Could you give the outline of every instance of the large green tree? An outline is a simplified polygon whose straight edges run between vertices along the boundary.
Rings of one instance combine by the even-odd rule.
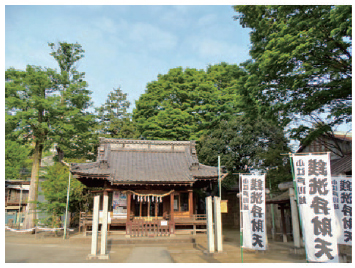
[[[146,92],[142,94],[136,103],[136,107],[133,112],[133,117],[137,124],[138,130],[145,139],[199,140],[201,136],[207,133],[217,125],[220,120],[227,119],[236,114],[236,96],[231,88],[233,82],[246,73],[236,65],[229,65],[225,63],[212,66],[208,66],[207,71],[188,68],[184,69],[180,67],[172,69],[165,75],[159,75],[157,80],[147,84]]]
[[[30,151],[30,150],[27,145],[23,145],[18,142],[10,140],[5,140],[5,176],[6,180],[13,179],[20,179],[21,177],[21,173],[20,171],[27,166],[27,161]]]
[[[21,138],[22,140],[31,142],[34,147],[32,156],[33,160],[31,175],[31,184],[29,192],[29,202],[25,222],[25,227],[29,228],[33,227],[35,216],[36,204],[34,203],[37,199],[38,191],[38,180],[40,164],[43,150],[48,143],[50,134],[52,133],[52,129],[51,125],[57,116],[57,108],[59,104],[59,99],[56,93],[56,88],[52,78],[57,74],[52,70],[28,65],[25,71],[18,70],[11,68],[5,71],[5,105],[7,116],[6,120],[8,125],[12,127],[6,130],[12,129],[12,136],[16,136]],[[7,137],[11,136],[8,132]]]
[[[123,93],[121,89],[117,88],[110,92],[107,98],[105,103],[96,109],[99,122],[98,127],[101,136],[105,136],[113,138],[137,138],[139,135],[137,131],[134,123],[131,119],[131,114],[126,110],[130,107],[130,103],[127,99],[127,93]]]
[[[198,144],[198,153],[200,162],[213,166],[217,166],[217,156],[221,155],[221,162],[229,174],[227,178],[223,181],[223,186],[227,188],[235,183],[236,176],[232,176],[232,174],[241,173],[248,173],[252,170],[261,170],[268,173],[268,177],[273,183],[273,188],[277,189],[277,183],[291,178],[290,175],[290,169],[285,164],[284,157],[280,154],[288,151],[287,142],[282,129],[273,122],[262,118],[261,116],[253,119],[244,115],[234,117],[230,121],[225,120],[221,121],[219,125],[208,134],[203,137]],[[269,170],[274,170],[278,168],[278,175],[270,177]]]
[[[58,42],[57,44],[53,43],[48,43],[52,51],[50,54],[57,62],[60,68],[60,72],[56,77],[55,82],[60,94],[60,105],[57,106],[58,115],[53,125],[55,131],[52,139],[56,144],[59,161],[63,160],[64,156],[73,158],[80,157],[94,158],[92,152],[97,141],[97,139],[93,130],[95,126],[95,115],[88,110],[92,105],[90,94],[92,93],[87,89],[88,85],[84,79],[86,74],[77,70],[76,65],[80,59],[84,57],[84,51],[81,45],[77,43]]]
[[[286,126],[292,119],[294,137],[303,138],[309,134],[314,124],[328,125],[323,131],[352,120],[352,94],[351,90],[352,76],[352,15],[351,6],[260,6],[233,6],[238,13],[236,17],[242,26],[250,29],[251,47],[250,54],[253,60],[247,67],[250,74],[245,82],[250,92],[262,104],[268,107],[268,115],[277,116]]]

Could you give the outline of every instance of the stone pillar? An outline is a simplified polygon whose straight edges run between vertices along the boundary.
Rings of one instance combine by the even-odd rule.
[[[292,223],[293,237],[294,241],[294,245],[296,248],[300,248],[301,246],[300,241],[300,237],[299,220],[298,215],[297,204],[294,190],[293,188],[289,188],[290,202],[291,209]]]
[[[91,250],[91,254],[89,254],[88,258],[95,258],[97,255],[97,250],[98,234],[99,216],[99,215],[100,195],[98,195],[94,196],[93,218],[92,221],[92,237]]]
[[[283,236],[283,242],[286,243],[287,243],[287,237],[286,224],[284,212],[284,204],[280,204],[281,216],[281,227],[283,228],[281,228]]]
[[[208,253],[214,253],[215,249],[214,236],[213,219],[212,204],[212,198],[213,197],[209,196],[207,197],[206,198],[206,208],[207,226],[207,243],[208,241],[207,249]]]
[[[106,191],[104,191],[103,200],[103,214],[102,218],[101,235],[101,258],[108,258],[108,254],[106,254],[107,242],[107,235],[108,217],[108,192]]]
[[[223,251],[222,242],[222,230],[221,211],[221,206],[220,197],[215,196],[214,199],[214,224],[215,230],[216,250],[217,252],[221,252]]]

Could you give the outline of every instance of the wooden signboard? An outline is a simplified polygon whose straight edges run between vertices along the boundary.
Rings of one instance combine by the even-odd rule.
[[[228,213],[228,208],[227,203],[228,205],[228,200],[221,200],[220,205],[221,203],[221,213]]]

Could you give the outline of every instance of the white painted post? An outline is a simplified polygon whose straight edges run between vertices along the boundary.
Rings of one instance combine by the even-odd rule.
[[[106,192],[104,192],[103,199],[103,214],[102,218],[101,235],[101,250],[100,255],[101,253],[101,258],[108,258],[108,254],[106,254],[107,242],[107,235],[108,217],[108,193]]]
[[[214,216],[215,230],[216,250],[217,252],[221,252],[223,251],[222,242],[222,230],[221,211],[221,206],[220,197],[215,196],[214,199]]]
[[[206,197],[206,208],[207,226],[207,231],[208,249],[208,253],[213,253],[215,249],[214,244],[213,218],[212,205],[212,197],[210,196],[208,197]]]
[[[96,257],[97,253],[98,232],[99,218],[99,209],[100,199],[100,195],[97,195],[95,196],[94,197],[93,218],[92,221],[92,235],[91,254],[90,253],[89,257]]]
[[[297,203],[295,199],[295,193],[293,188],[289,188],[290,202],[291,209],[292,223],[293,237],[294,241],[294,245],[296,248],[300,248],[301,247],[300,240],[299,221],[297,207]]]

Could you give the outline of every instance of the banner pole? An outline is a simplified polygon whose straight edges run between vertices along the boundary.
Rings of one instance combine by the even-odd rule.
[[[302,216],[299,207],[299,203],[297,189],[296,179],[295,177],[293,163],[293,159],[291,153],[289,153],[290,162],[291,168],[291,172],[293,180],[294,189],[296,201],[298,208],[299,216],[300,226],[301,226],[303,241],[304,239],[304,235],[305,235],[303,231]],[[306,261],[308,264],[308,260],[307,251],[305,245],[304,244],[305,249]]]
[[[241,263],[243,263],[243,224],[242,226],[243,221],[242,216],[243,216],[242,209],[242,202],[241,185],[241,176],[239,176],[239,196],[240,212],[240,239],[241,255]]]

